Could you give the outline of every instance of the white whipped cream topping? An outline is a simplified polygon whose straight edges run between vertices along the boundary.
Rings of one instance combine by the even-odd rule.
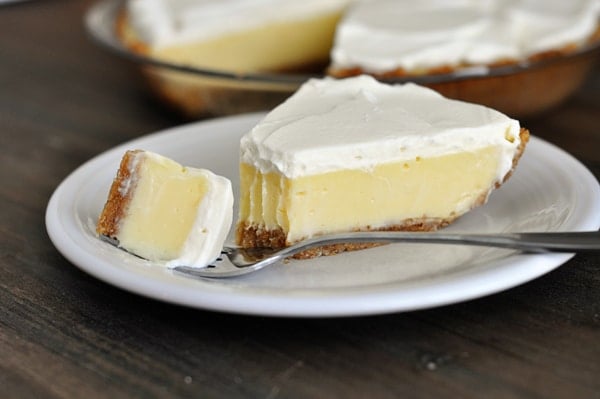
[[[202,40],[261,26],[268,23],[297,20],[318,14],[341,10],[350,0],[227,0],[128,0],[127,7],[130,23],[137,35],[145,42],[156,48],[198,40]]]
[[[520,60],[536,53],[560,48],[571,44],[580,45],[597,29],[600,12],[600,0],[375,0],[367,2],[358,2],[348,11],[338,27],[332,53],[332,68],[348,68],[361,67],[365,72],[376,73],[402,68],[409,71],[464,64],[482,64],[507,59]]]
[[[519,122],[487,107],[448,99],[434,91],[414,84],[396,85],[383,84],[368,76],[336,80],[330,78],[310,80],[285,102],[273,110],[254,128],[241,138],[241,161],[259,168],[262,173],[277,172],[292,178],[344,169],[371,169],[378,164],[445,155],[495,145],[501,146],[504,156],[496,176],[500,181],[512,167],[512,161],[520,141],[519,137],[520,127]],[[514,138],[511,143],[506,136]]]

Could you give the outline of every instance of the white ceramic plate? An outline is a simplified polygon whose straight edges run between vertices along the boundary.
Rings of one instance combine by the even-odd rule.
[[[191,124],[144,137],[124,144],[98,156],[78,168],[56,190],[47,207],[46,224],[52,242],[64,256],[81,269],[106,282],[138,294],[164,301],[205,309],[249,314],[287,316],[340,316],[374,314],[420,309],[458,302],[494,293],[523,283],[547,273],[570,259],[572,254],[525,255],[506,250],[455,246],[412,244],[391,245],[328,257],[281,264],[244,277],[226,280],[194,280],[128,254],[95,237],[94,226],[123,153],[128,149],[141,148],[161,153],[185,165],[208,168],[231,179],[234,187],[238,186],[238,145],[240,136],[250,129],[264,114],[251,114]],[[597,230],[600,225],[600,187],[591,173],[575,159],[555,146],[533,137],[515,174],[503,187],[492,195],[488,203],[463,217],[446,230],[475,232],[536,231],[572,231]]]

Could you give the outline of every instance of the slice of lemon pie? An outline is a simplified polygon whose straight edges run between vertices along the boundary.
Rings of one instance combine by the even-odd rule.
[[[97,223],[97,233],[114,241],[119,247],[148,260],[164,262],[168,268],[181,265],[196,267],[206,266],[220,255],[222,247],[231,226],[233,214],[233,195],[230,181],[205,169],[187,168],[168,158],[148,151],[136,150],[126,152],[122,159],[117,175],[110,189],[107,201]]]
[[[520,128],[519,122],[487,107],[448,99],[431,90],[413,84],[391,85],[380,83],[368,75],[338,80],[330,78],[309,80],[292,97],[269,113],[260,123],[242,138],[240,152],[240,205],[236,239],[242,247],[283,247],[304,239],[327,233],[366,230],[433,230],[445,226],[473,208],[486,202],[491,191],[504,182],[514,169],[528,139],[528,130]],[[320,250],[327,253],[354,248],[350,244]],[[313,252],[304,255],[315,256],[324,252]]]

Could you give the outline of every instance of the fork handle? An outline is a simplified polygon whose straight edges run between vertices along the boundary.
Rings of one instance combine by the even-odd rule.
[[[288,255],[299,252],[309,247],[350,242],[371,243],[388,243],[405,242],[451,244],[461,244],[514,249],[526,252],[540,253],[551,252],[564,252],[568,253],[600,251],[600,231],[587,231],[585,232],[560,232],[526,233],[478,234],[446,233],[378,232],[357,232],[317,237],[289,247]]]

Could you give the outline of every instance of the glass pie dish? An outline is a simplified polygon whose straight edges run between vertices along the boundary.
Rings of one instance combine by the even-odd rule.
[[[123,5],[123,0],[102,0],[88,10],[85,20],[87,29],[94,40],[115,53],[133,62],[143,76],[151,91],[167,105],[176,109],[190,119],[249,112],[270,109],[282,102],[309,78],[323,76],[323,74],[297,73],[253,73],[243,74],[171,63],[139,54],[132,51],[121,42],[116,33],[116,26],[119,13]],[[481,66],[462,68],[450,73],[386,78],[380,79],[390,83],[403,83],[409,81],[433,88],[448,97],[485,105],[517,118],[538,114],[562,102],[582,84],[597,58],[600,38],[569,53],[493,67]]]

